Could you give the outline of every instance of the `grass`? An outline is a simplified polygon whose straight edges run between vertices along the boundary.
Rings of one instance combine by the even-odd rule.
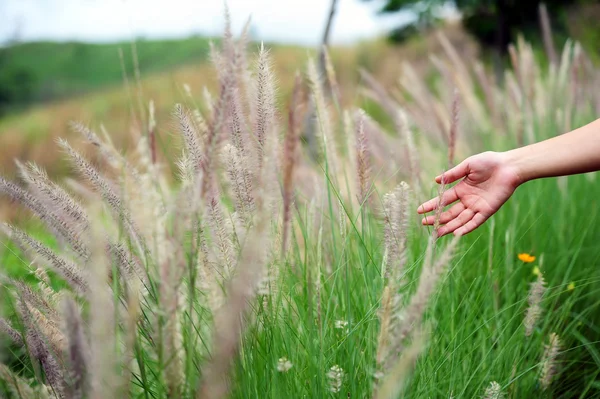
[[[247,84],[238,70],[244,59],[231,56],[244,47],[226,40],[217,79],[223,89],[208,103],[195,94],[174,116],[182,147],[178,183],[173,182],[169,158],[153,140],[166,146],[174,137],[141,124],[131,127],[139,145],[124,158],[107,142],[78,127],[87,142],[92,142],[99,169],[86,165],[66,143],[61,144],[86,184],[74,186],[76,204],[47,182],[25,177],[29,191],[42,203],[38,205],[1,180],[3,192],[29,206],[56,238],[48,241],[59,256],[71,260],[89,284],[89,292],[52,275],[49,284],[41,271],[28,275],[32,293],[3,276],[3,296],[8,313],[5,317],[27,344],[12,342],[0,373],[0,391],[11,397],[43,395],[29,390],[52,388],[68,397],[236,397],[498,398],[491,387],[512,398],[588,398],[600,396],[600,300],[600,256],[596,174],[535,181],[519,188],[511,200],[481,228],[456,242],[443,238],[436,241],[416,217],[416,205],[438,194],[431,178],[447,165],[446,132],[453,119],[449,110],[454,86],[458,88],[462,104],[456,149],[459,156],[489,148],[500,150],[549,137],[592,120],[599,95],[581,81],[561,80],[576,64],[578,50],[568,46],[563,64],[556,70],[529,63],[533,51],[523,42],[516,49],[520,62],[506,74],[506,89],[493,85],[495,107],[486,102],[486,90],[446,47],[438,67],[437,90],[423,92],[424,82],[405,78],[383,98],[375,83],[364,80],[366,96],[379,104],[375,109],[392,110],[386,121],[396,130],[390,133],[352,108],[347,119],[342,118],[346,99],[335,105],[323,95],[319,77],[309,68],[307,84],[295,81],[286,114],[274,112],[269,56],[262,51],[251,70],[258,74],[257,86]],[[16,262],[31,273],[38,267],[66,272],[21,242],[24,252],[4,239],[2,262]],[[523,322],[536,270],[541,271],[547,286],[533,333],[526,337]],[[316,104],[314,132],[320,144],[314,157],[298,142],[308,93]],[[554,378],[546,390],[540,378],[552,332],[560,336]],[[518,253],[535,255],[535,263],[520,262]],[[400,181],[410,182],[409,202],[399,199],[406,193]],[[401,125],[397,110],[405,111],[411,124]],[[123,258],[106,248],[122,247]],[[48,237],[34,228],[29,230],[35,237]],[[78,305],[65,312],[65,300]],[[85,333],[83,339],[74,333],[79,325]],[[386,289],[394,303],[386,306]],[[282,173],[293,168],[291,181]],[[198,109],[201,119],[186,109]],[[585,77],[598,76],[594,68]],[[379,351],[388,355],[378,362]]]

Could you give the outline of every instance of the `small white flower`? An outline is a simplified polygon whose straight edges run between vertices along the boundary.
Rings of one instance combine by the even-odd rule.
[[[348,326],[348,322],[343,320],[336,320],[335,323],[335,328],[338,329],[344,329]]]
[[[329,371],[326,376],[329,380],[329,390],[334,393],[340,392],[342,385],[343,379],[345,374],[342,368],[337,365],[333,365]]]
[[[373,377],[377,380],[381,380],[385,376],[383,372],[382,371],[378,371],[374,373]]]
[[[286,372],[290,370],[293,366],[293,364],[285,357],[283,357],[278,360],[277,370],[280,372]]]

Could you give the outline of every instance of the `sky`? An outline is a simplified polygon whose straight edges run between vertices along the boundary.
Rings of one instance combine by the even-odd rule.
[[[97,42],[107,42],[141,37],[150,38],[173,38],[184,37],[194,34],[219,35],[223,28],[223,1],[219,0],[0,0],[0,43],[11,41],[55,40],[60,41],[73,40]],[[314,45],[320,42],[330,5],[330,0],[228,0],[234,29],[239,32],[249,16],[252,20],[253,37],[258,40]],[[401,14],[382,16],[376,12],[382,0],[367,2],[356,0],[338,0],[338,7],[331,34],[331,42],[335,44],[353,43],[358,40],[379,36],[391,28],[409,20],[411,15]]]

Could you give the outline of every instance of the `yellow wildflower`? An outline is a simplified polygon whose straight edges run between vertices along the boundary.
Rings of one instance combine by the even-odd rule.
[[[568,292],[569,291],[573,291],[575,289],[575,285],[574,282],[570,282],[567,287]]]
[[[537,266],[535,266],[532,271],[532,272],[535,276],[539,276],[541,272],[540,271],[539,267]]]
[[[532,255],[525,253],[521,253],[519,254],[518,255],[518,259],[525,263],[531,263],[535,261],[536,257]]]

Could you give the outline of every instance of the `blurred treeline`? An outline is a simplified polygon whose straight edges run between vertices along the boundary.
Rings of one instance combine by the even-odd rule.
[[[461,14],[464,28],[476,38],[485,49],[506,54],[508,45],[516,41],[518,35],[523,34],[529,42],[534,43],[541,40],[540,29],[540,5],[542,4],[550,18],[554,37],[561,41],[569,37],[576,37],[594,49],[598,48],[600,37],[600,0],[595,0],[503,0],[383,0],[380,12],[385,13],[393,13],[403,11],[412,13],[416,18],[411,23],[397,27],[389,34],[392,41],[401,42],[442,22],[443,9],[452,6]],[[367,1],[381,1],[382,0],[362,0]]]
[[[139,69],[143,74],[171,70],[179,66],[205,60],[208,55],[209,39],[202,36],[179,40],[136,40],[134,44],[128,42],[105,44],[39,42],[9,44],[0,48],[0,117],[39,102],[69,97],[121,82],[125,70],[130,77],[136,68],[134,55],[137,54]],[[507,58],[506,51],[508,43],[514,42],[519,34],[524,34],[526,39],[541,50],[542,44],[539,15],[539,1],[533,0],[384,0],[382,12],[410,11],[416,16],[415,23],[399,27],[389,35],[396,42],[403,42],[407,39],[425,39],[427,33],[445,22],[439,19],[439,10],[451,3],[462,13],[462,27],[480,42],[483,57],[498,67],[499,56]],[[561,48],[567,37],[580,41],[592,59],[600,60],[600,0],[545,0],[556,48]],[[119,57],[119,50],[123,51],[125,57]]]
[[[66,97],[86,92],[111,84],[119,82],[123,79],[123,70],[130,71],[135,70],[135,59],[131,54],[137,54],[137,62],[140,70],[146,73],[163,71],[187,63],[201,61],[208,56],[209,39],[202,37],[192,37],[187,39],[150,41],[141,39],[133,44],[129,42],[106,44],[94,44],[75,42],[60,43],[52,42],[37,42],[9,45],[0,49],[0,116],[10,111],[15,111],[33,103]],[[119,55],[121,51],[124,55],[121,59]]]

